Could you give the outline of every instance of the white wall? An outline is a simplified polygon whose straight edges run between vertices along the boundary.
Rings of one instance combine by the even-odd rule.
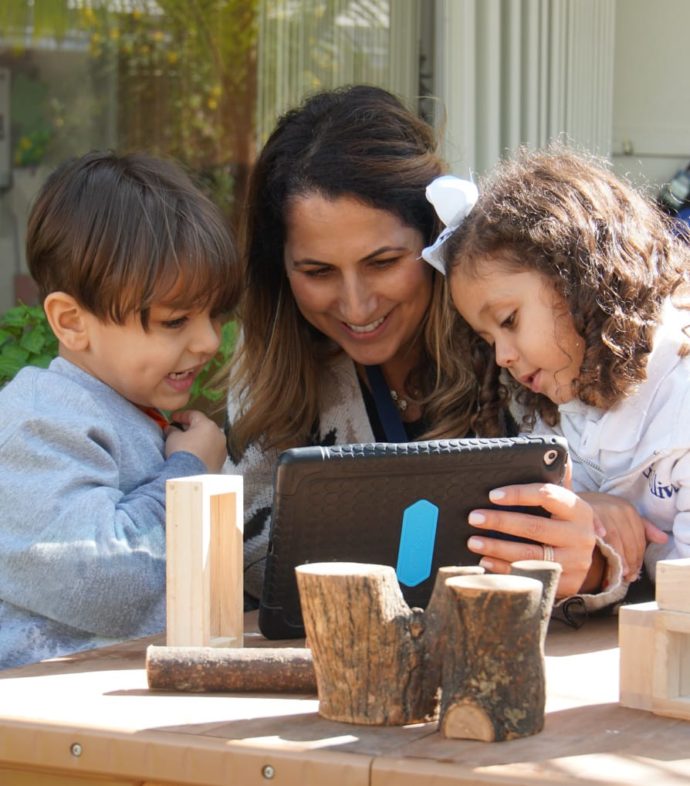
[[[690,160],[690,90],[688,86],[690,70],[690,0],[616,0],[613,123],[613,160],[615,169],[656,194],[661,184],[669,180],[678,169],[685,167]]]

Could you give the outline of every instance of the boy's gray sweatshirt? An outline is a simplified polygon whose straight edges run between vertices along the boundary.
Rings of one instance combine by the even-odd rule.
[[[163,431],[155,421],[104,383],[60,357],[47,369],[25,368],[0,391],[0,635],[0,669],[162,631],[165,626],[165,483],[167,479],[207,472],[203,461],[188,452],[178,452],[165,459]]]

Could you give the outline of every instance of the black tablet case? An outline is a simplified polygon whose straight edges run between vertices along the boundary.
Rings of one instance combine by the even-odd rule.
[[[404,512],[422,499],[439,508],[431,569],[427,579],[413,586],[400,585],[408,605],[424,607],[429,600],[437,568],[446,565],[476,564],[481,557],[466,549],[467,537],[481,532],[467,524],[467,516],[474,508],[489,508],[488,491],[504,485],[533,482],[562,482],[567,458],[567,443],[559,437],[517,437],[513,438],[444,440],[395,444],[389,443],[351,444],[332,447],[312,447],[289,449],[280,455],[275,476],[272,522],[263,593],[259,611],[259,629],[268,639],[301,638],[304,634],[294,567],[307,562],[342,561],[397,565]]]

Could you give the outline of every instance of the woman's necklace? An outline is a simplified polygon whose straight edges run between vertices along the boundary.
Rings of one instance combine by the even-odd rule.
[[[409,401],[405,398],[400,395],[396,390],[390,388],[390,394],[397,407],[401,413],[404,413],[407,409],[409,405]]]

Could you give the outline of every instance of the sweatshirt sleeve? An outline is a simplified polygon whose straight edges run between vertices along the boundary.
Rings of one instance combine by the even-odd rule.
[[[656,563],[660,560],[690,558],[690,453],[684,453],[675,464],[671,477],[671,483],[674,490],[676,505],[676,511],[673,521],[672,531],[668,533],[668,541],[664,544],[648,543],[645,553],[645,565],[652,580],[656,581]]]
[[[24,610],[99,636],[120,638],[141,635],[155,609],[161,609],[165,593],[165,480],[206,471],[202,461],[188,453],[175,453],[167,460],[131,425],[129,434],[87,394],[49,415],[34,406],[32,416],[18,418],[15,426],[0,433],[0,497],[3,501],[3,519],[0,523],[0,598]],[[132,475],[141,470],[141,483],[126,493],[121,490],[122,458],[121,442],[124,437],[142,440],[142,466],[129,468]]]

